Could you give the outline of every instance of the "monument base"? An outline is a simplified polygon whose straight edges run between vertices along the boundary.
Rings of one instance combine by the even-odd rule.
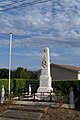
[[[75,104],[69,104],[69,108],[74,109],[75,109]]]
[[[37,91],[39,93],[44,93],[53,92],[53,88],[51,86],[50,88],[46,87],[39,87]]]
[[[40,86],[37,91],[39,93],[43,93],[41,92],[45,93],[49,92],[53,92],[53,88],[51,86],[51,76],[43,75],[41,75],[40,78]]]
[[[48,93],[50,92],[46,93],[40,92],[42,93],[37,93],[35,94],[35,98],[36,100],[47,101],[52,101],[50,100],[55,101],[55,93]]]

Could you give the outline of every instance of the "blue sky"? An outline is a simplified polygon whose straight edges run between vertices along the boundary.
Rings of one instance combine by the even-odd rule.
[[[8,68],[9,62],[9,33],[12,32],[13,34],[12,54],[12,69],[15,69],[20,66],[32,70],[39,70],[41,67],[42,54],[42,50],[45,46],[50,48],[50,61],[51,63],[62,64],[80,66],[80,0],[52,0],[38,4],[34,5],[26,5],[26,3],[35,1],[33,0],[24,0],[20,2],[22,0],[18,0],[16,4],[16,0],[0,0],[0,68],[4,68],[4,67]],[[16,9],[12,9],[8,10],[8,8],[13,8],[11,7],[16,7]],[[19,7],[23,4],[25,4],[25,6],[23,7]],[[38,1],[42,1],[40,0],[35,0]],[[46,0],[41,0],[44,1]]]

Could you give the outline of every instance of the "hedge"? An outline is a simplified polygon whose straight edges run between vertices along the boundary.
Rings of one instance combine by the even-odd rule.
[[[29,84],[31,84],[32,92],[32,93],[37,92],[37,90],[39,86],[39,80],[30,80],[22,79],[18,79],[14,78],[16,79],[11,79],[10,83],[11,91],[16,92],[20,93],[18,92],[24,92],[28,91]],[[59,80],[52,80],[52,86],[54,90],[55,93],[55,89],[60,91],[69,93],[69,90],[71,86],[74,87],[78,85],[80,86],[80,81],[78,80],[65,80],[67,81],[63,80],[65,81]],[[1,89],[4,84],[4,86],[6,91],[8,91],[8,79],[0,79],[0,91],[1,93]]]
[[[78,80],[63,80],[65,81],[61,80],[56,80],[58,81],[54,80],[56,81],[52,81],[52,86],[55,92],[55,89],[60,91],[66,94],[69,94],[70,88],[72,85],[73,89],[77,89],[77,85],[79,85],[79,90],[80,88],[80,81]]]
[[[23,91],[27,92],[26,91],[28,92],[29,83],[30,85],[31,83],[32,93],[34,92],[38,92],[37,91],[39,85],[39,81],[37,80],[32,79],[34,80],[29,79],[31,80],[21,79],[11,79],[10,84],[10,88],[11,90],[9,91],[18,92],[25,92]],[[3,85],[4,85],[5,89],[5,91],[8,91],[8,79],[0,79],[0,93]]]

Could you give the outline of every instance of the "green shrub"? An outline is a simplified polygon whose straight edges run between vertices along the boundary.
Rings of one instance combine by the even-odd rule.
[[[4,86],[7,91],[8,89],[8,79],[0,79],[0,91],[1,91],[3,84]]]
[[[14,94],[16,94],[24,92],[28,92],[29,83],[30,85],[31,83],[32,93],[37,92],[37,90],[39,86],[39,80],[33,80],[35,79],[30,80],[32,79],[25,80],[27,79],[18,79],[14,78],[16,79],[11,79],[10,83],[11,91],[13,91]],[[80,81],[78,80],[68,80],[64,81],[58,80],[54,81],[56,80],[52,80],[52,86],[54,90],[55,93],[55,89],[56,90],[60,91],[65,94],[67,93],[68,95],[69,91],[69,90],[71,86],[74,87],[76,85],[80,85]],[[8,92],[8,79],[0,79],[0,93],[3,85],[4,85],[6,91]]]
[[[79,85],[80,85],[80,81],[78,80],[65,80],[67,81],[63,80],[65,81],[57,80],[56,81],[52,81],[52,85],[54,89],[55,92],[55,89],[60,91],[64,93],[65,95],[67,93],[68,95],[71,85],[74,89],[74,86]]]

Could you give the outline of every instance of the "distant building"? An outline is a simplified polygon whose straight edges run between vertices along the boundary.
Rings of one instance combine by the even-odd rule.
[[[50,65],[51,73],[52,80],[80,80],[80,67],[71,66],[67,65],[64,65],[54,64],[53,63]]]

